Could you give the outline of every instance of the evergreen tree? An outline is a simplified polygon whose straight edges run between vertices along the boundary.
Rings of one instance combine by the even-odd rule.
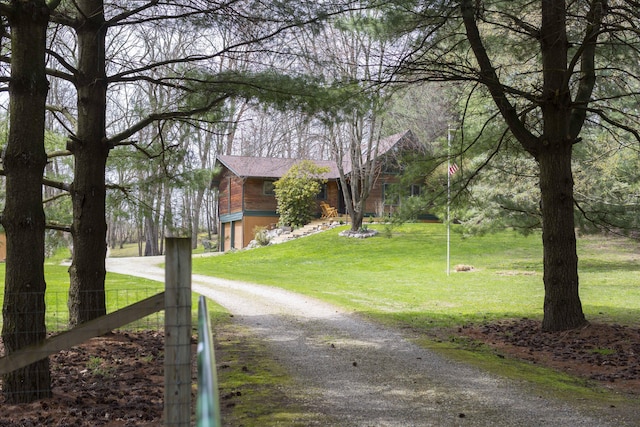
[[[620,103],[624,99],[637,101],[637,78],[636,71],[638,40],[635,25],[638,13],[626,2],[608,2],[601,0],[567,3],[562,0],[542,0],[538,2],[463,1],[404,2],[385,6],[387,23],[403,37],[414,40],[415,51],[402,59],[395,71],[394,79],[407,82],[428,80],[451,81],[468,81],[480,87],[490,97],[509,132],[535,164],[543,235],[545,292],[543,330],[555,331],[580,327],[586,323],[578,291],[578,260],[576,251],[574,178],[572,164],[574,148],[581,143],[585,124],[595,123],[627,133],[635,140],[639,140],[635,115],[621,114]]]

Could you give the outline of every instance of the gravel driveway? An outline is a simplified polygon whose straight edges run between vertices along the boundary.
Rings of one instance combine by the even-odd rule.
[[[336,307],[309,297],[271,287],[197,275],[193,275],[192,284],[194,291],[216,301],[234,315],[235,321],[251,328],[255,335],[266,342],[274,356],[304,388],[308,407],[315,412],[325,414],[333,426],[573,426],[640,426],[638,418],[618,408],[579,408],[529,392],[525,384],[491,375],[469,366],[448,360],[405,339],[401,333],[370,322]],[[107,260],[107,270],[162,281],[165,271],[157,266],[164,258],[112,258]]]

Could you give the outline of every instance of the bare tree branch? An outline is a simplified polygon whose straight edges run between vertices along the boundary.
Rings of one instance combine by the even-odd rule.
[[[68,225],[58,224],[49,222],[45,224],[45,228],[47,229],[61,231],[69,233],[71,233],[71,227]]]
[[[47,72],[52,74],[52,76],[54,72],[56,76],[64,79],[68,81],[75,82],[75,74],[77,74],[77,68],[70,64],[63,56],[56,52],[48,48],[47,53],[48,55],[54,57],[63,67],[69,71],[69,73],[63,73],[62,71],[53,69],[48,69]]]
[[[42,184],[47,186],[50,187],[59,189],[65,191],[70,191],[70,184],[45,178],[43,176],[42,183]],[[6,176],[6,172],[5,172],[4,168],[0,167],[0,176]]]
[[[480,67],[480,78],[483,84],[485,84],[502,115],[514,135],[521,143],[532,155],[536,156],[537,149],[538,138],[527,129],[519,118],[516,109],[507,98],[504,88],[501,84],[486,50],[479,32],[476,21],[475,9],[471,0],[463,0],[461,3],[462,16],[467,33],[467,37]]]
[[[47,158],[50,159],[60,157],[67,157],[72,155],[72,152],[68,150],[59,150],[61,151],[56,151],[47,153]]]
[[[130,17],[150,8],[157,5],[159,2],[159,0],[152,0],[147,3],[139,7],[122,13],[114,16],[106,22],[106,25],[111,26]]]

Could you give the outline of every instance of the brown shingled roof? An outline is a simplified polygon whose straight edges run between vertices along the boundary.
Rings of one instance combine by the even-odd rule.
[[[271,178],[277,179],[281,177],[295,164],[301,161],[301,159],[256,157],[219,155],[216,160],[239,177],[248,177]],[[382,156],[401,142],[408,145],[418,143],[411,131],[404,131],[379,140],[378,151],[378,155]],[[320,166],[329,168],[329,172],[322,177],[326,179],[339,179],[339,172],[335,161],[321,160],[311,160],[315,163]],[[345,159],[346,160],[344,173],[351,173],[349,159]]]
[[[229,156],[219,155],[216,159],[237,176],[242,177],[279,178],[283,176],[293,165],[300,162],[300,159],[278,158],[251,157],[243,156]],[[339,173],[335,161],[319,160],[312,161],[319,166],[329,168],[329,172],[322,177],[330,180],[339,178]]]

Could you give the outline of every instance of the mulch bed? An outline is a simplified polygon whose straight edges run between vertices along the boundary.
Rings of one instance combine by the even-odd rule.
[[[93,339],[82,345],[50,356],[53,397],[32,403],[15,405],[6,403],[4,397],[0,397],[0,426],[18,426],[22,427],[39,426],[156,426],[161,424],[163,414],[164,384],[163,354],[164,350],[164,338],[161,332],[150,331],[146,332],[120,332]]]
[[[507,355],[599,382],[607,387],[628,393],[640,394],[640,329],[621,325],[592,323],[581,329],[555,333],[541,332],[540,322],[528,319],[496,322],[483,325],[472,325],[459,329],[458,334],[483,342],[500,354]]]

